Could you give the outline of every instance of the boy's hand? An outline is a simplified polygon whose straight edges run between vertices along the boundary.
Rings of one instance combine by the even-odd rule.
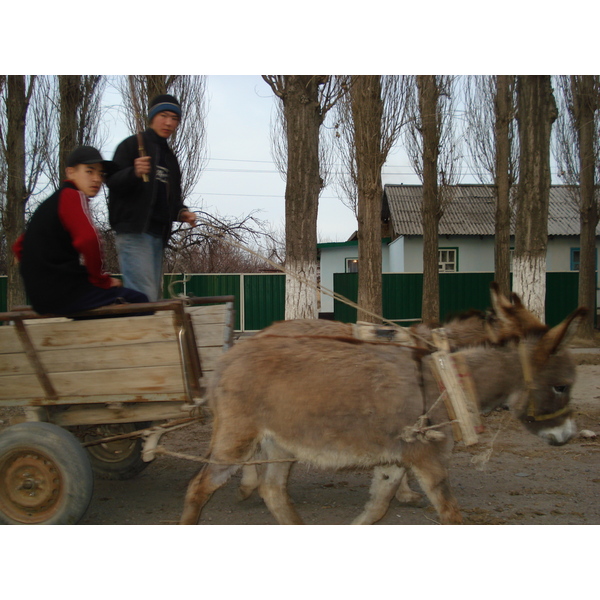
[[[122,287],[123,285],[123,281],[117,278],[112,278],[111,276],[110,280],[110,284],[111,283],[110,287]]]
[[[151,156],[146,156],[144,157],[136,158],[134,161],[134,172],[137,177],[141,178],[145,175],[149,174],[151,171]]]

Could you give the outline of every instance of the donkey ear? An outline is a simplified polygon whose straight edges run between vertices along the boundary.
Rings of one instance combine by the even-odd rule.
[[[490,292],[491,296],[492,306],[496,314],[501,313],[503,308],[504,309],[511,307],[511,302],[500,292],[500,288],[497,282],[494,281],[490,283]]]
[[[524,306],[520,298],[516,293],[512,292],[509,300],[499,292],[499,287],[495,281],[490,285],[493,308],[503,324],[502,331],[502,337],[522,336],[530,332],[543,332],[548,329],[539,319]]]
[[[520,298],[519,295],[514,292],[511,292],[510,297],[511,301],[513,305],[519,308],[524,308],[524,307]]]
[[[495,313],[496,318],[500,320],[501,322],[511,324],[513,320],[510,310],[512,306],[511,302],[501,293],[497,282],[493,281],[490,285],[490,292],[493,312]]]
[[[557,325],[546,333],[538,344],[535,351],[535,362],[543,363],[550,356],[566,346],[572,338],[576,331],[580,323],[589,311],[584,307],[580,307],[571,314],[561,323]]]

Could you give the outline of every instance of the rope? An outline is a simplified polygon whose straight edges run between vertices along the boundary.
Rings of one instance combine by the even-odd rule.
[[[337,293],[299,274],[288,269],[240,243],[228,237],[223,237],[221,231],[217,234],[206,232],[209,237],[218,238],[223,241],[232,246],[247,252],[265,262],[277,270],[297,280],[304,285],[331,297],[347,305],[398,329],[410,331],[408,328],[401,327],[393,321],[389,320],[378,314],[365,309],[360,306],[356,303]],[[189,228],[190,230],[203,225],[213,229],[217,229],[215,225],[197,216],[197,223]],[[434,346],[431,342],[411,331],[410,334],[429,345]]]
[[[154,450],[155,454],[160,454],[207,464],[228,466],[237,465],[243,466],[250,465],[256,465],[270,463],[280,463],[297,462],[297,459],[293,458],[289,459],[281,459],[259,460],[236,462],[224,462],[216,461],[206,458],[167,450],[163,446],[159,446]]]

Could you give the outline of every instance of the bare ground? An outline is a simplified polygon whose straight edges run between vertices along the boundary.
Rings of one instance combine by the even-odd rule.
[[[486,429],[478,445],[467,448],[460,443],[455,446],[451,467],[451,483],[467,524],[591,525],[600,523],[600,437],[592,438],[577,437],[562,447],[553,447],[527,432],[507,411],[499,410],[483,418]],[[93,499],[81,524],[144,525],[175,524],[179,519],[187,483],[200,467],[197,462],[161,455],[133,480],[111,481],[96,480]],[[297,464],[292,472],[289,492],[306,524],[348,524],[359,514],[368,497],[370,473],[366,471],[323,471]],[[275,524],[274,520],[257,494],[242,503],[235,498],[239,477],[234,477],[227,485],[217,491],[203,512],[202,523],[215,525],[244,524]],[[578,378],[572,395],[579,429],[600,433],[600,358],[596,350],[578,349]],[[173,451],[200,456],[205,453],[210,436],[210,421],[165,435],[160,444]],[[419,506],[405,506],[394,500],[381,525],[436,525],[437,514],[425,498]],[[0,429],[8,425],[8,420],[19,409],[0,409]],[[416,482],[411,482],[413,489],[420,491]]]

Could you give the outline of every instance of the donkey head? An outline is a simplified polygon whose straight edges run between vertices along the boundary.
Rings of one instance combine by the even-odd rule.
[[[568,343],[580,322],[588,312],[586,308],[579,308],[566,318],[563,322],[551,329],[540,321],[524,307],[517,295],[513,293],[510,301],[500,294],[496,286],[492,285],[492,300],[495,312],[501,324],[497,331],[502,340],[512,339],[518,344],[520,361],[525,385],[520,392],[511,398],[511,407],[515,410],[517,418],[531,431],[552,445],[563,445],[576,434],[576,425],[572,417],[570,392],[575,380],[575,363],[567,347]]]

